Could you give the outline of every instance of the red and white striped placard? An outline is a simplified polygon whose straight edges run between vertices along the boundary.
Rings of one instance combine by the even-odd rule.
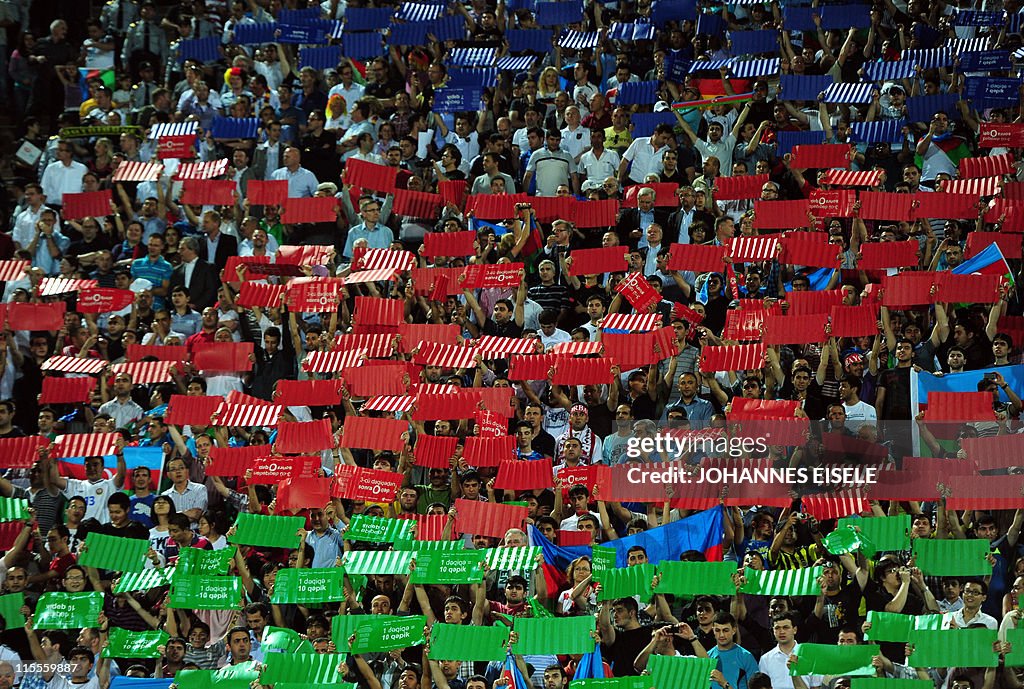
[[[250,308],[254,307],[269,308],[280,306],[281,302],[280,298],[287,290],[287,285],[276,285],[253,282],[243,282],[236,300],[239,306]]]
[[[384,268],[378,268],[371,270],[362,270],[350,274],[344,278],[344,284],[356,284],[385,281],[390,281],[394,279],[399,270],[393,267],[386,267]]]
[[[872,508],[861,487],[832,493],[827,493],[807,495],[801,499],[804,509],[819,521],[836,519],[858,514]]]
[[[227,158],[212,161],[197,163],[183,163],[177,168],[174,178],[179,181],[186,180],[208,180],[217,178],[225,174],[227,170],[229,162]]]
[[[510,355],[527,355],[537,353],[536,341],[517,338],[493,336],[483,336],[476,342],[476,349],[485,359],[497,357],[504,358]]]
[[[776,254],[779,243],[779,237],[738,237],[731,239],[729,245],[730,255],[734,262],[740,262],[763,261],[772,259]]]
[[[22,278],[25,272],[31,265],[30,261],[24,260],[6,260],[0,262],[0,282],[14,281]]]
[[[834,169],[830,169],[826,173],[823,183],[829,185],[835,186],[856,187],[875,187],[880,183],[878,171],[854,171]]]
[[[346,368],[361,366],[367,351],[366,349],[352,349],[344,351],[310,352],[302,362],[302,369],[308,373],[334,373],[339,372]]]
[[[143,385],[157,383],[169,382],[173,380],[170,371],[170,367],[180,362],[173,361],[157,361],[153,362],[136,362],[117,364],[112,366],[114,373],[130,373],[133,383]]]
[[[433,395],[448,395],[455,394],[462,390],[461,387],[449,384],[413,383],[409,388],[408,395],[415,396],[422,394]]]
[[[977,178],[949,180],[941,182],[941,192],[953,194],[964,194],[985,195],[992,196],[997,195],[1001,192],[1002,181],[1000,177],[981,177]]]
[[[170,136],[178,136],[195,135],[198,131],[199,124],[198,121],[188,121],[179,123],[159,123],[154,125],[149,131],[149,139],[157,139]]]
[[[117,433],[89,434],[78,434],[57,436],[50,455],[55,458],[106,456],[115,454],[117,440],[122,436]]]
[[[40,367],[42,371],[59,371],[65,373],[72,373],[92,375],[100,374],[108,362],[100,359],[93,359],[59,355],[48,358]]]
[[[155,181],[159,179],[165,167],[160,163],[123,162],[119,164],[112,177],[112,182],[138,182]]]
[[[364,350],[367,358],[389,358],[393,353],[392,342],[396,336],[388,333],[366,333],[364,334],[345,334],[336,336],[331,350],[340,352],[352,350]]]
[[[445,345],[437,343],[424,343],[417,352],[414,358],[414,363],[425,365],[440,366],[444,368],[471,368],[475,366],[474,356],[479,352],[474,348],[458,345]]]
[[[660,314],[610,314],[602,319],[601,328],[605,330],[624,330],[634,332],[645,332],[655,330],[662,327],[662,318]]]
[[[42,280],[39,287],[39,295],[44,297],[47,296],[56,296],[79,291],[83,289],[96,288],[98,284],[97,280],[91,279],[76,279],[54,278],[47,277]]]
[[[407,271],[416,266],[416,256],[410,252],[405,250],[377,249],[368,249],[354,262],[353,270],[360,271],[393,268],[400,271]]]
[[[586,341],[584,342],[564,342],[556,344],[552,349],[550,353],[559,354],[568,354],[574,356],[580,356],[600,354],[603,350],[602,342],[596,341]]]
[[[231,404],[226,402],[220,405],[213,415],[211,425],[220,426],[240,426],[244,427],[273,426],[277,424],[284,410],[284,406],[276,405]]]
[[[377,396],[369,399],[363,404],[361,408],[366,411],[395,412],[405,412],[411,409],[415,401],[414,396],[402,395],[400,396]]]

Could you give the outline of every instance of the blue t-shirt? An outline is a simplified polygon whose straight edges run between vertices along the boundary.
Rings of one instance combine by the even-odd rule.
[[[152,506],[158,494],[152,493],[146,497],[130,496],[130,504],[129,519],[136,521],[144,525],[147,529],[151,529],[154,525],[152,518]]]
[[[708,651],[708,657],[718,659],[716,667],[724,676],[727,682],[735,689],[747,689],[747,683],[750,676],[759,671],[758,663],[750,652],[738,645],[734,645],[730,649],[722,651],[717,645]],[[710,686],[714,686],[712,682]]]

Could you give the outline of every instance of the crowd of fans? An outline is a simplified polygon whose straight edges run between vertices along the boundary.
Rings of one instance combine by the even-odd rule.
[[[777,467],[817,466],[828,435],[859,443],[884,469],[919,451],[975,474],[962,441],[1020,433],[1021,248],[1017,210],[1018,147],[980,143],[992,125],[1020,145],[1021,90],[999,91],[1019,60],[1018,3],[883,2],[851,8],[785,3],[569,2],[372,3],[205,0],[82,3],[0,0],[0,94],[19,131],[4,164],[4,327],[0,340],[0,442],[13,458],[16,439],[39,438],[0,481],[0,496],[28,501],[31,513],[12,517],[1,567],[0,687],[108,689],[114,678],[174,678],[179,671],[261,663],[283,648],[265,632],[291,629],[303,643],[287,650],[339,654],[340,675],[366,689],[485,689],[518,682],[502,663],[431,657],[429,644],[350,656],[336,616],[423,614],[429,625],[513,626],[515,617],[592,616],[605,677],[640,675],[652,655],[712,657],[711,689],[849,689],[847,672],[792,675],[802,644],[864,645],[868,613],[943,614],[943,629],[999,629],[995,667],[915,667],[902,643],[882,642],[870,663],[878,678],[931,680],[937,689],[1018,689],[1024,582],[1023,509],[948,509],[943,491],[918,501],[859,501],[851,516],[911,515],[910,539],[983,539],[989,543],[987,576],[930,576],[906,550],[835,552],[824,544],[842,510],[816,520],[796,492],[789,506],[722,503],[724,559],[737,565],[735,595],[652,594],[604,600],[589,554],[514,569],[488,568],[482,584],[419,584],[407,572],[344,577],[341,594],[316,603],[273,603],[275,580],[286,569],[341,567],[347,554],[390,546],[345,538],[354,516],[416,520],[419,539],[462,541],[467,549],[592,546],[668,527],[694,513],[692,502],[622,502],[580,467],[721,460],[712,452],[673,457],[628,450],[672,421],[678,432],[724,433],[737,404],[822,424],[807,436],[741,459]],[[242,585],[241,603],[226,611],[170,607],[167,580],[124,590],[125,572],[77,564],[89,534],[148,540],[143,572],[171,571],[185,550],[235,550],[225,564]],[[264,448],[244,457],[282,459],[278,422],[324,422],[331,439],[306,446],[314,478],[339,477],[355,467],[398,475],[388,500],[351,499],[342,490],[284,506],[285,483],[255,483],[253,469],[223,470],[229,449]],[[993,396],[992,418],[962,419],[951,439],[925,421],[915,390],[917,377],[971,375],[969,390]],[[102,592],[102,613],[83,629],[35,630],[41,594]],[[238,514],[303,516],[296,549],[229,543]],[[711,352],[761,340],[760,324],[817,316],[832,322],[812,335],[779,336],[745,366],[711,366]],[[941,280],[994,244],[1003,281],[986,302],[965,299]],[[499,539],[458,521],[457,500],[525,504],[527,518]],[[756,595],[741,591],[749,571],[805,571],[820,566],[818,595]],[[513,658],[528,686],[561,689],[576,675],[581,656],[530,655]],[[119,658],[104,652],[116,630],[167,632],[156,653]],[[399,447],[344,433],[358,417],[406,422]],[[334,404],[280,403],[289,381],[333,382]],[[924,301],[885,300],[881,290],[914,271],[932,275]],[[75,459],[63,449],[71,437],[117,435],[109,455]],[[835,253],[818,266],[789,258],[792,238],[815,238]],[[513,436],[506,455],[476,464],[467,437]],[[546,462],[553,472],[529,490],[502,488],[527,461]],[[218,414],[276,404],[273,422],[224,425]],[[209,423],[173,421],[195,397],[220,398]],[[92,380],[83,400],[47,397],[51,378]],[[196,358],[218,348],[247,356],[233,371],[203,369]],[[868,328],[835,335],[842,307],[874,309]],[[336,199],[311,221],[288,222],[301,199]],[[821,143],[846,146],[838,163],[800,167]],[[219,180],[229,182],[230,203],[185,203]],[[13,315],[37,313],[57,303],[59,324],[28,328]],[[474,232],[462,255],[438,255],[443,234]],[[921,217],[928,192],[949,196],[949,216]],[[886,215],[865,191],[914,195]],[[287,199],[251,201],[264,182],[286,182]],[[824,310],[796,311],[796,293],[827,295]],[[566,363],[596,358],[604,369],[574,380]],[[80,214],[80,193],[110,198],[101,213]],[[326,311],[301,300],[310,284],[326,286]],[[632,546],[619,564],[648,565],[647,550]],[[783,204],[807,200],[794,221],[779,225]],[[468,389],[482,391],[469,411],[450,412]],[[430,22],[421,46],[394,38]],[[117,302],[107,311],[84,307],[93,292]],[[322,49],[341,42],[340,59],[323,69]],[[164,140],[185,135],[183,151],[167,158]],[[448,448],[441,462],[423,466],[428,446]],[[156,450],[156,464],[132,464],[135,450]],[[141,179],[127,169],[160,162],[158,173]],[[173,361],[158,375],[132,364]],[[985,470],[1013,481],[1017,466]],[[504,275],[505,283],[480,283],[480,275]],[[375,28],[382,7],[398,14]]]

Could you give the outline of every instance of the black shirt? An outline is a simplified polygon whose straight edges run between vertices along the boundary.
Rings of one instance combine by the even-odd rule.
[[[616,630],[615,643],[609,646],[602,641],[602,653],[605,660],[611,664],[616,677],[635,676],[641,674],[634,668],[634,662],[639,653],[651,640],[652,628],[642,626],[635,629],[626,631]]]

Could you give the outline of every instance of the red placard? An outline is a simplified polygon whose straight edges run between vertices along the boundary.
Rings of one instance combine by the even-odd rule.
[[[1012,174],[1015,170],[1013,153],[1005,153],[997,156],[974,157],[962,158],[959,162],[959,175],[961,179],[997,177],[1007,174]]]
[[[1024,148],[1024,124],[1014,123],[999,124],[993,123],[981,123],[978,142],[979,148],[993,148],[997,147],[1014,148]]]
[[[850,189],[832,190],[823,190],[817,189],[811,191],[809,200],[811,212],[818,218],[847,217],[853,217],[853,207],[857,200],[857,195],[855,191]]]
[[[401,352],[407,354],[424,342],[434,342],[442,344],[457,344],[460,333],[459,327],[454,324],[413,324],[403,323],[399,325],[398,332],[401,336],[399,344]]]
[[[292,311],[303,313],[320,313],[337,310],[340,299],[340,293],[343,286],[342,280],[335,278],[297,278],[289,282],[286,294],[288,308]]]
[[[608,272],[620,272],[626,269],[627,265],[628,253],[625,247],[616,246],[593,249],[575,249],[567,260],[569,264],[569,274],[574,276],[602,274]]]
[[[995,413],[992,405],[993,401],[992,394],[987,392],[933,392],[928,393],[927,407],[924,418],[928,422],[954,422],[961,423],[969,421],[995,421]]]
[[[623,372],[631,369],[657,362],[669,355],[655,354],[654,349],[654,331],[647,333],[603,333],[601,341],[604,346],[604,357],[613,359]]]
[[[451,461],[455,454],[459,438],[451,436],[418,435],[414,449],[414,464],[419,467],[447,469],[451,467]]]
[[[196,368],[208,372],[237,372],[250,370],[254,364],[250,359],[253,354],[253,342],[239,342],[237,343],[199,343],[194,347],[192,362]]]
[[[424,235],[423,240],[422,254],[429,258],[440,256],[449,257],[462,257],[475,255],[476,251],[474,246],[476,239],[476,233],[472,231],[462,231],[460,232],[429,232]]]
[[[808,199],[787,201],[768,201],[754,200],[754,227],[760,229],[791,229],[803,227],[807,227],[809,222],[807,214],[810,208]]]
[[[509,379],[518,381],[531,380],[546,380],[550,369],[567,357],[559,354],[544,354],[542,355],[534,355],[512,356],[509,360]]]
[[[908,221],[912,219],[913,204],[915,196],[907,194],[863,191],[859,196],[861,203],[860,217],[865,220],[877,220],[893,222]]]
[[[469,196],[466,205],[466,213],[473,211],[475,217],[484,220],[507,220],[516,217],[515,205],[519,203],[529,203],[531,199],[526,194],[520,193],[518,194],[495,195],[487,194],[475,194]]]
[[[933,303],[933,293],[937,287],[938,274],[933,272],[905,272],[894,275],[884,276],[883,281],[883,293],[882,304],[888,307],[896,307],[900,308]]]
[[[394,192],[398,169],[353,158],[347,161],[342,178],[348,184],[370,190],[388,193]]]
[[[468,186],[467,182],[463,180],[450,180],[438,183],[438,190],[439,194],[442,198],[443,203],[447,204],[451,203],[460,208],[461,208],[466,198]]]
[[[760,198],[762,186],[769,180],[769,174],[759,175],[721,176],[715,180],[715,190],[714,197],[715,201],[730,200],[739,200]]]
[[[587,229],[611,227],[616,224],[619,207],[618,202],[612,199],[606,200],[576,201],[573,205],[573,218],[577,227],[581,229]]]
[[[634,185],[626,187],[622,207],[636,208],[638,204],[638,196],[640,189],[649,188],[655,190],[655,207],[676,207],[680,204],[676,192],[679,185],[669,182],[667,183],[655,183],[639,185]]]
[[[88,287],[79,291],[77,302],[77,310],[83,313],[109,313],[119,311],[131,305],[135,297],[134,293],[129,290],[122,290],[114,288]]]
[[[991,470],[1002,469],[1013,466],[1024,466],[1024,436],[1016,434],[985,437],[965,438],[961,439],[961,447],[966,452],[968,459],[974,462],[980,470]]]
[[[1024,235],[995,232],[972,232],[967,235],[967,240],[964,253],[964,257],[969,259],[993,243],[997,244],[1004,256],[1020,256],[1022,252],[1022,242]]]
[[[572,216],[572,210],[575,204],[575,200],[569,196],[541,197],[533,197],[531,202],[537,221],[547,223],[552,222],[558,219],[570,219]]]
[[[184,181],[181,202],[190,205],[232,205],[235,201],[235,194],[237,187],[235,180],[202,180],[190,179]]]
[[[858,306],[833,306],[831,312],[831,328],[830,335],[834,337],[856,337],[876,335],[878,331],[877,323],[878,319],[878,308],[876,303],[869,303]]]
[[[39,404],[69,404],[86,403],[90,401],[92,392],[96,386],[97,380],[91,377],[78,377],[70,378],[43,376]]]
[[[918,254],[920,245],[915,239],[901,242],[876,242],[861,244],[861,256],[857,263],[858,268],[864,270],[880,270],[888,268],[910,267],[917,266],[919,261]]]
[[[832,307],[842,303],[844,296],[843,289],[822,291],[807,291],[803,292],[791,291],[786,294],[786,300],[789,305],[788,315],[793,316],[830,313]]]
[[[110,190],[93,192],[71,193],[63,194],[63,205],[60,211],[66,220],[78,220],[89,217],[102,218],[111,214],[112,195]]]
[[[29,303],[7,303],[7,323],[13,328],[20,330],[59,330],[63,325],[66,303],[62,301],[45,304]]]
[[[513,458],[516,444],[515,436],[504,435],[497,437],[489,437],[471,436],[466,438],[463,453],[463,459],[470,465],[476,467],[486,467],[499,466],[501,461]]]
[[[254,256],[243,257],[235,256],[229,256],[222,273],[224,281],[235,285],[239,284],[238,266],[243,265],[247,268],[243,275],[243,281],[259,280],[263,278],[263,275],[254,275],[249,267],[255,264],[269,264],[271,256],[262,256],[258,257]]]
[[[851,147],[847,144],[797,144],[792,151],[790,166],[802,169],[828,169],[837,168],[848,169],[850,165],[850,157]]]
[[[947,502],[948,509],[974,509],[981,510],[1004,509],[1018,509],[1024,496],[1024,476],[1017,475],[1003,476],[982,476],[958,476],[955,481],[949,481],[947,485],[952,493]]]
[[[281,453],[293,453],[298,454],[315,452],[333,448],[335,444],[330,419],[321,419],[308,422],[279,422],[278,427],[278,434],[274,443],[275,451]]]
[[[281,222],[287,224],[332,222],[336,221],[340,203],[338,199],[333,197],[312,197],[310,198],[289,198],[284,202],[281,217]]]
[[[247,196],[250,206],[255,205],[280,205],[285,203],[288,198],[288,184],[287,180],[250,180],[246,186]]]
[[[737,397],[733,399],[728,417],[730,421],[738,421],[756,419],[793,419],[795,411],[800,405],[800,401],[780,400],[766,400]]]
[[[253,282],[243,282],[240,287],[236,302],[240,306],[248,308],[258,307],[263,308],[275,308],[281,306],[281,295],[285,294],[289,289],[288,285],[278,285]]]
[[[362,328],[388,326],[393,327],[397,333],[398,325],[404,322],[404,304],[400,301],[375,297],[356,297],[353,318],[354,323]]]
[[[826,233],[791,232],[784,235],[781,240],[782,246],[782,251],[779,262],[791,265],[799,265],[813,267],[824,267],[836,269],[840,267],[840,247],[829,243]]]
[[[670,253],[668,265],[669,270],[687,270],[695,272],[721,272],[724,268],[724,260],[727,250],[726,246],[682,244],[673,243],[670,247]]]
[[[724,371],[759,370],[765,365],[766,347],[762,342],[758,344],[745,345],[705,346],[701,352],[700,361],[701,372]]]
[[[358,448],[362,449],[385,450],[400,452],[405,448],[406,439],[402,436],[408,432],[408,422],[394,419],[359,417],[348,416],[345,420],[342,430],[339,446],[351,449]]]
[[[580,358],[568,357],[560,359],[555,367],[555,374],[552,380],[556,385],[574,385],[607,384],[612,382],[612,375],[611,368],[616,363],[614,359],[608,357],[592,358]]]
[[[639,312],[647,312],[649,308],[660,301],[660,295],[650,285],[641,273],[630,273],[615,286],[615,291],[624,296],[629,303]]]
[[[286,406],[333,406],[341,404],[341,383],[337,380],[317,380],[297,381],[280,379],[276,383],[274,398],[274,403]]]
[[[1003,275],[985,275],[971,274],[965,275],[943,272],[938,275],[938,289],[935,294],[935,301],[939,302],[991,304],[999,301],[1001,294],[1001,287],[1005,279]]]
[[[726,321],[722,333],[722,339],[732,340],[740,342],[747,342],[760,340],[762,336],[763,322],[767,314],[764,310],[741,310],[731,310],[726,312]]]
[[[400,473],[376,470],[360,467],[344,465],[336,468],[333,484],[331,488],[331,496],[347,499],[386,503],[394,501],[398,491],[404,481],[404,475]]]
[[[526,507],[515,505],[507,505],[463,499],[456,499],[455,507],[457,514],[455,525],[455,531],[461,534],[470,533],[476,535],[483,535],[498,538],[503,538],[509,529],[517,528],[522,529],[528,511]]]
[[[298,266],[309,265],[313,266],[320,265],[328,265],[335,253],[334,245],[281,245],[277,253],[277,263]]]
[[[197,140],[196,135],[179,135],[163,136],[158,139],[157,157],[161,160],[173,158],[174,159],[190,159],[195,157],[194,146]]]
[[[172,395],[165,415],[165,422],[181,426],[186,425],[209,426],[211,422],[211,417],[223,401],[221,397]]]
[[[501,490],[511,490],[516,491],[551,488],[553,484],[552,464],[550,459],[545,458],[538,460],[505,460],[500,463],[494,487]]]
[[[288,512],[292,513],[307,509],[311,506],[321,507],[330,503],[331,491],[334,482],[331,478],[309,477],[293,477],[280,482],[277,492],[276,515]]]
[[[379,395],[405,395],[408,389],[406,372],[403,364],[395,363],[387,363],[380,366],[363,366],[352,368],[346,368],[343,372],[343,378],[345,386],[353,396],[361,398]]]
[[[24,436],[15,438],[0,438],[0,452],[4,459],[5,468],[18,469],[29,468],[39,459],[38,448],[50,446],[50,439],[42,436]]]
[[[508,424],[507,419],[492,411],[486,409],[478,410],[474,415],[474,423],[479,436],[484,437],[500,437],[508,435]]]
[[[797,344],[812,342],[821,342],[827,339],[826,328],[829,316],[825,313],[818,314],[779,316],[769,315],[765,317],[764,324],[763,342],[768,345]]]
[[[431,193],[401,189],[396,189],[393,193],[394,198],[392,209],[393,213],[410,218],[421,219],[429,219],[433,222],[444,202],[440,195]]]
[[[934,218],[951,219],[976,219],[978,215],[977,202],[977,196],[969,194],[954,194],[930,192],[929,193],[919,192],[912,196],[917,204],[913,211],[915,219],[930,219]]]

